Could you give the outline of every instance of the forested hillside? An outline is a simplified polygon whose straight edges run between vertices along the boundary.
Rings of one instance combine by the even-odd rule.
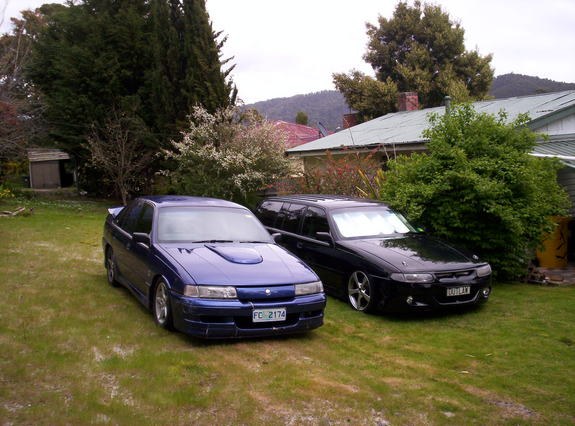
[[[333,90],[293,96],[286,98],[277,98],[255,103],[247,106],[248,107],[257,109],[263,116],[270,120],[281,120],[289,122],[295,122],[296,115],[299,111],[303,111],[308,117],[308,125],[315,127],[319,121],[328,129],[333,131],[342,124],[342,115],[351,112],[340,92]]]
[[[315,127],[319,121],[327,128],[333,131],[342,125],[342,119],[343,115],[350,112],[342,94],[337,91],[322,91],[314,93],[298,95],[286,98],[276,98],[251,104],[246,106],[256,109],[269,120],[282,120],[294,123],[296,115],[300,110],[308,115],[308,125]],[[575,89],[575,83],[564,83],[541,78],[512,73],[495,77],[489,94],[497,99],[518,96],[522,96]]]
[[[496,77],[493,81],[490,93],[496,99],[520,96],[524,96],[542,93],[556,92],[575,89],[575,83],[571,83],[557,82],[552,80],[512,73]]]

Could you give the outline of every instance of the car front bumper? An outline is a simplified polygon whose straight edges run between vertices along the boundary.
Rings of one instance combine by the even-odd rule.
[[[484,277],[469,281],[465,281],[445,283],[437,282],[421,284],[390,281],[385,282],[383,286],[384,298],[384,307],[391,308],[404,308],[418,310],[423,310],[434,309],[444,307],[453,307],[467,305],[478,305],[486,302],[491,294],[491,277]],[[456,291],[454,295],[449,295],[448,290],[456,290],[461,290],[461,295]]]
[[[300,333],[312,330],[321,326],[323,322],[326,299],[325,294],[316,294],[301,296],[287,300],[268,302],[247,302],[239,300],[202,299],[185,297],[172,294],[172,310],[175,328],[184,333],[196,337],[217,339],[223,338],[261,337]],[[286,315],[285,320],[272,322],[253,322],[252,318],[254,310],[263,309],[276,309],[285,307]]]

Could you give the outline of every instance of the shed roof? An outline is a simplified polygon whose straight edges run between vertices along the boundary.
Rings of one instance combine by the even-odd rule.
[[[288,153],[305,155],[324,151],[351,148],[368,148],[380,145],[391,145],[398,146],[426,142],[421,133],[429,126],[428,114],[435,113],[444,114],[445,107],[436,107],[419,110],[391,113],[314,141],[289,149]],[[476,102],[472,104],[476,111],[481,113],[496,114],[503,110],[507,113],[508,122],[515,120],[519,115],[524,113],[528,114],[531,120],[529,124],[531,128],[535,130],[555,119],[560,118],[561,114],[575,109],[575,90],[503,99],[498,99]]]
[[[70,159],[70,155],[65,152],[58,149],[41,148],[28,149],[28,158],[30,162],[52,161],[59,160],[65,160]]]

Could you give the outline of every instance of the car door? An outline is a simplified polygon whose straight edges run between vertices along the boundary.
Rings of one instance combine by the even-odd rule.
[[[329,223],[325,211],[321,208],[312,206],[307,208],[303,216],[303,220],[301,230],[301,238],[296,242],[294,253],[310,266],[318,275],[322,281],[327,292],[334,295],[341,295],[344,291],[344,284],[350,267],[348,258],[334,246],[333,241],[329,242],[318,233],[323,233],[324,236],[329,233],[331,235]]]
[[[297,255],[297,244],[299,240],[298,235],[303,214],[306,208],[306,206],[302,204],[285,202],[282,207],[278,215],[276,222],[276,228],[282,229],[282,245],[291,252]]]
[[[113,230],[112,235],[112,245],[116,259],[116,265],[119,277],[128,284],[131,285],[133,279],[130,264],[130,256],[129,251],[132,239],[132,233],[136,223],[141,207],[139,201],[133,201],[122,210],[115,221],[116,226]]]
[[[150,246],[146,243],[138,242],[134,239],[133,234],[136,233],[146,234],[150,237],[152,227],[154,212],[154,208],[151,204],[144,202],[141,206],[139,214],[136,219],[132,232],[132,238],[128,252],[128,258],[127,260],[130,271],[131,282],[138,292],[145,296],[148,294],[151,265],[152,262]]]
[[[118,218],[118,226],[121,232],[117,232],[117,243],[115,249],[118,270],[120,274],[132,289],[142,294],[147,294],[145,280],[149,269],[148,264],[148,258],[150,250],[144,244],[134,241],[134,232],[139,232],[149,234],[151,231],[152,223],[153,209],[151,205],[141,200],[137,200],[132,203],[121,214]]]

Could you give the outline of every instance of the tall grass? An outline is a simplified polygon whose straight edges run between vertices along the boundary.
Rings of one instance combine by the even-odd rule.
[[[1,211],[24,203],[35,210],[29,217],[0,218],[0,274],[3,278],[0,305],[0,413],[1,424],[130,424],[315,425],[546,424],[575,424],[575,287],[555,288],[518,284],[496,284],[491,299],[483,308],[447,314],[388,316],[359,314],[338,300],[329,298],[324,327],[308,334],[294,337],[225,342],[205,342],[157,328],[148,313],[124,290],[107,286],[101,250],[101,234],[105,212],[105,204],[69,201],[16,200],[4,202]]]

